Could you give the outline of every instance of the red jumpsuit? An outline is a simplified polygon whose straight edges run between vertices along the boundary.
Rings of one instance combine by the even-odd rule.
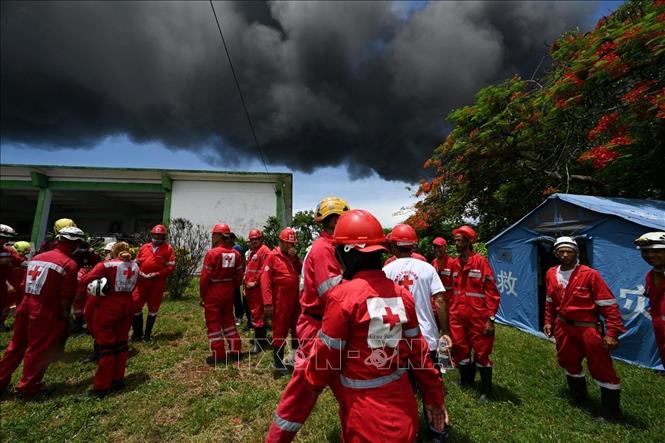
[[[661,363],[665,368],[665,278],[662,279],[659,286],[654,285],[654,272],[652,269],[646,276],[645,296],[649,297],[650,305],[650,311],[657,345],[661,359]]]
[[[307,381],[316,389],[322,389],[334,377],[338,377],[341,385],[339,389],[340,417],[344,442],[377,441],[411,442],[416,440],[418,428],[418,408],[414,392],[407,374],[407,368],[412,367],[425,404],[442,406],[444,402],[442,382],[429,357],[429,348],[419,329],[414,300],[408,291],[387,278],[380,269],[357,272],[351,281],[344,282],[330,292],[322,326],[309,359],[306,371]]]
[[[72,306],[73,315],[78,316],[83,315],[86,304],[87,296],[87,283],[84,283],[83,280],[84,276],[90,271],[90,268],[84,267],[79,269],[77,276],[78,282],[79,282],[77,291]]]
[[[4,322],[10,311],[11,306],[17,303],[20,296],[20,286],[15,278],[16,269],[20,267],[21,263],[25,261],[25,258],[21,256],[9,246],[2,246],[0,249],[0,325],[4,325]],[[14,291],[10,292],[8,287],[8,283],[13,287]]]
[[[112,259],[98,264],[90,271],[86,273],[80,283],[85,286],[94,280],[105,277],[108,281],[108,292],[107,296],[90,297],[91,301],[86,306],[86,315],[92,319],[92,334],[98,346],[99,358],[97,370],[93,380],[93,389],[98,390],[106,390],[112,387],[113,382],[123,381],[128,353],[128,338],[133,316],[132,293],[137,283],[139,268],[135,261],[126,261],[119,259]]]
[[[330,290],[342,281],[342,272],[339,264],[335,258],[331,235],[324,231],[318,239],[313,243],[309,252],[304,259],[303,272],[304,285],[300,297],[301,314],[298,319],[296,330],[299,346],[295,362],[295,368],[291,379],[283,392],[272,423],[266,438],[266,442],[290,442],[307,419],[316,403],[320,391],[312,388],[305,378],[306,359],[299,356],[308,356],[313,347],[314,341],[321,327],[321,321],[327,297]],[[334,394],[337,389],[336,384],[331,384]]]
[[[36,394],[42,387],[42,379],[66,331],[68,313],[77,285],[77,265],[70,255],[74,250],[58,243],[55,249],[35,256],[29,263],[26,277],[24,298],[17,310],[13,336],[0,363],[0,391],[9,384],[12,374],[23,360],[23,375],[15,391],[27,394]]]
[[[453,279],[452,275],[455,259],[447,255],[442,258],[435,258],[431,263],[436,270],[445,288],[444,297],[447,303],[449,309],[453,300]]]
[[[234,249],[221,246],[217,246],[207,251],[200,276],[200,295],[204,302],[204,311],[208,335],[210,351],[216,359],[221,358],[225,355],[224,336],[228,340],[230,351],[234,353],[240,353],[241,347],[241,341],[235,325],[235,320],[233,312],[234,306],[233,298],[235,289],[240,287],[243,277],[243,264],[241,254]]]
[[[426,258],[420,254],[416,252],[412,252],[411,257],[419,260],[427,262]],[[396,260],[398,258],[394,255],[390,257],[384,262],[384,266]]]
[[[553,325],[559,365],[564,369],[567,375],[574,377],[584,377],[582,361],[586,356],[590,374],[599,386],[616,390],[620,389],[619,379],[613,367],[610,354],[603,346],[602,337],[596,326],[601,313],[606,322],[606,335],[617,339],[625,330],[616,300],[604,280],[596,270],[584,265],[577,265],[571,275],[566,288],[559,283],[557,277],[558,266],[550,268],[546,275],[546,301],[545,324]]]
[[[494,336],[483,334],[488,319],[498,311],[500,299],[500,294],[495,283],[492,270],[487,260],[476,252],[471,252],[463,269],[459,258],[455,259],[452,264],[453,294],[449,320],[451,337],[453,343],[452,356],[456,364],[463,365],[471,363],[471,350],[473,349],[476,366],[491,367],[492,363],[489,357],[492,351]]]
[[[266,256],[270,253],[270,249],[266,245],[262,245],[255,251],[250,251],[245,270],[244,281],[244,294],[247,299],[251,313],[252,324],[256,328],[260,328],[265,326],[264,309],[264,304],[271,304],[265,302],[262,295],[260,277],[261,273],[263,269]],[[255,282],[257,285],[249,289],[246,284]]]
[[[133,294],[134,305],[134,314],[140,314],[147,301],[148,308],[148,314],[156,316],[162,301],[167,278],[175,270],[175,255],[172,246],[167,243],[163,243],[155,247],[152,242],[142,245],[138,252],[136,260],[142,273],[147,274],[157,272],[158,276],[151,279],[139,278]]]
[[[23,299],[25,283],[25,279],[27,271],[28,265],[28,260],[24,257],[22,257],[22,261],[18,265],[14,267],[10,281],[15,290],[15,303],[17,307]]]
[[[292,337],[296,338],[296,326],[299,314],[298,296],[299,292],[299,275],[302,265],[297,255],[293,257],[283,253],[278,246],[271,251],[265,260],[264,270],[261,274],[261,289],[264,300],[271,300],[273,305],[273,319],[272,323],[273,335],[273,347],[278,348],[282,346],[290,330]]]

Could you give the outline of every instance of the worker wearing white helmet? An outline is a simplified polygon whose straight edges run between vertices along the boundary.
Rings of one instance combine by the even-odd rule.
[[[665,365],[665,232],[650,232],[641,236],[635,240],[635,244],[640,251],[643,258],[652,268],[646,275],[645,294],[643,294],[649,298],[651,309],[650,311],[657,345],[661,359],[662,364]]]
[[[17,235],[13,228],[4,224],[0,224],[0,330],[9,330],[5,325],[5,321],[10,311],[11,306],[13,306],[17,300],[17,293],[20,289],[16,287],[16,283],[12,279],[16,270],[24,260],[7,242],[14,239]]]

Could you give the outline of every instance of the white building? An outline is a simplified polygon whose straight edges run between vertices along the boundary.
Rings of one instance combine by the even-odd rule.
[[[118,168],[104,168],[34,165],[0,165],[0,222],[14,227],[23,239],[40,245],[56,219],[65,217],[74,219],[80,227],[93,236],[104,236],[119,233],[132,233],[147,229],[158,223],[165,223],[174,218],[186,218],[209,229],[216,223],[228,223],[236,234],[245,237],[251,228],[262,228],[269,216],[276,216],[283,226],[290,225],[292,210],[292,173],[260,173]]]

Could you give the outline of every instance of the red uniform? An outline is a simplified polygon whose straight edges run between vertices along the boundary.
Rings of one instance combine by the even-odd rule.
[[[23,299],[25,283],[25,279],[27,272],[28,265],[28,261],[25,257],[21,257],[22,261],[18,265],[13,268],[12,274],[10,278],[10,284],[14,287],[15,291],[15,303],[17,307]]]
[[[239,353],[241,349],[241,341],[235,325],[235,321],[233,313],[234,306],[233,299],[235,289],[239,288],[243,279],[243,264],[241,254],[234,249],[220,246],[209,249],[205,256],[200,278],[200,295],[204,302],[205,318],[207,327],[210,350],[214,358],[221,358],[225,355],[224,336],[228,341],[231,352]]]
[[[391,282],[380,269],[357,272],[351,281],[342,283],[331,291],[320,331],[309,359],[306,371],[306,379],[315,389],[322,389],[334,377],[339,377],[340,417],[344,441],[394,441],[404,442],[415,441],[418,429],[418,409],[414,392],[408,379],[407,368],[412,367],[425,404],[440,406],[444,403],[442,382],[430,359],[428,346],[420,332],[413,298],[408,291]]]
[[[58,244],[55,249],[35,256],[29,263],[26,279],[24,300],[17,309],[13,336],[0,363],[0,391],[9,384],[12,374],[23,360],[23,375],[15,391],[27,394],[35,394],[41,389],[43,376],[66,331],[67,319],[69,308],[77,288],[77,265],[69,255],[72,251],[65,246]]]
[[[119,259],[112,259],[98,264],[89,272],[85,273],[81,281],[82,285],[86,286],[95,279],[106,278],[108,282],[108,292],[106,296],[92,297],[86,308],[86,315],[92,319],[92,323],[89,327],[98,346],[99,358],[97,370],[93,382],[93,389],[98,390],[106,390],[111,388],[114,382],[121,382],[124,377],[126,363],[128,355],[128,338],[133,316],[132,297],[138,278],[139,266],[133,261],[126,261]]]
[[[76,294],[72,306],[72,311],[75,316],[83,315],[86,304],[87,296],[87,283],[84,283],[83,279],[86,274],[90,271],[91,268],[83,267],[79,269],[77,275],[77,279],[79,283]]]
[[[20,291],[20,285],[15,278],[16,269],[20,267],[21,263],[25,261],[25,258],[21,256],[9,246],[2,246],[0,249],[0,325],[4,325],[4,322],[10,311],[11,306],[17,303]],[[13,287],[13,292],[9,291],[8,283]]]
[[[661,359],[661,363],[665,368],[665,278],[662,279],[659,286],[654,285],[654,277],[655,273],[652,269],[646,276],[645,295],[649,298],[650,304],[650,313],[652,320],[656,341]]]
[[[136,262],[138,263],[140,270],[143,274],[158,273],[156,277],[149,279],[139,277],[133,296],[135,306],[134,310],[135,314],[140,314],[147,301],[149,315],[156,316],[162,301],[167,278],[175,270],[175,255],[172,246],[167,243],[163,243],[157,246],[150,242],[141,246],[137,255]]]
[[[599,386],[617,391],[620,387],[619,379],[612,365],[610,354],[603,346],[602,337],[597,328],[598,316],[602,314],[606,322],[606,335],[616,338],[625,331],[616,300],[605,282],[597,271],[585,265],[577,265],[572,273],[566,287],[559,282],[557,276],[558,266],[550,268],[546,275],[546,301],[545,324],[553,325],[556,342],[558,363],[570,377],[584,377],[582,361],[586,356],[589,372]]]
[[[431,263],[436,270],[443,284],[446,291],[444,296],[449,308],[452,303],[453,291],[453,277],[452,275],[455,259],[447,255],[442,258],[435,258]]]
[[[314,341],[321,327],[321,321],[327,297],[330,290],[342,281],[342,272],[339,264],[336,259],[331,235],[324,231],[319,238],[313,243],[309,252],[304,259],[303,272],[304,285],[300,297],[301,314],[298,319],[296,330],[299,343],[299,351],[296,355],[295,367],[292,377],[283,393],[272,423],[266,438],[266,442],[288,442],[292,440],[310,414],[317,400],[319,392],[311,387],[305,378],[305,366],[306,360],[298,356],[308,356],[312,349]],[[337,386],[331,385],[334,394]]]
[[[409,257],[413,258],[427,262],[426,258],[420,254],[416,252],[412,252],[411,256]],[[396,260],[398,258],[394,255],[390,257],[384,262],[384,266]]]
[[[462,270],[459,257],[452,262],[453,293],[452,302],[449,308],[450,315],[449,319],[451,336],[453,343],[452,355],[455,362],[460,365],[471,364],[471,349],[474,353],[474,360],[477,366],[491,367],[492,363],[489,357],[492,351],[494,336],[483,334],[488,319],[498,311],[500,299],[500,294],[495,283],[492,270],[487,260],[476,252],[471,252]]]
[[[255,251],[250,251],[247,261],[244,278],[244,294],[250,307],[252,323],[255,328],[260,328],[265,326],[264,309],[264,304],[270,304],[271,302],[267,303],[263,298],[260,278],[266,256],[270,253],[270,249],[266,245],[262,245]],[[257,283],[253,288],[247,287],[247,283]]]
[[[272,323],[273,335],[273,347],[277,348],[282,347],[290,329],[292,337],[296,338],[296,326],[299,313],[298,297],[299,293],[299,275],[302,265],[297,255],[293,257],[283,253],[278,246],[271,251],[265,260],[265,265],[260,277],[263,300],[270,300],[273,305],[273,319]]]

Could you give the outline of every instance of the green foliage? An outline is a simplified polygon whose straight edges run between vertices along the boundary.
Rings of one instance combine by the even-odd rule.
[[[481,238],[488,239],[518,219],[549,195],[556,192],[661,199],[665,199],[665,183],[659,174],[665,153],[665,3],[638,0],[628,2],[612,15],[600,21],[595,30],[585,34],[575,30],[565,33],[550,48],[552,67],[542,78],[522,79],[517,76],[478,91],[474,105],[453,110],[447,118],[455,126],[443,143],[437,147],[425,167],[434,171],[431,181],[422,180],[417,194],[425,197],[416,206],[417,213],[408,220],[421,234],[435,234],[442,224],[457,224],[472,218],[478,225]]]
[[[176,255],[175,268],[174,272],[169,276],[166,286],[166,291],[171,298],[181,298],[185,295],[192,279],[201,264],[207,250],[210,246],[209,233],[202,224],[194,224],[189,220],[182,218],[175,218],[170,221],[168,241],[172,246]]]
[[[262,230],[263,234],[263,242],[271,249],[275,247],[279,244],[279,234],[282,228],[279,220],[274,216],[270,216],[266,221]]]
[[[321,225],[314,221],[314,211],[300,211],[294,214],[291,227],[296,231],[298,242],[296,246],[296,250],[301,258],[305,256],[307,249],[321,230]],[[264,243],[271,248],[276,247],[279,243],[279,234],[282,228],[277,218],[270,216],[267,220],[263,228],[263,235]]]

